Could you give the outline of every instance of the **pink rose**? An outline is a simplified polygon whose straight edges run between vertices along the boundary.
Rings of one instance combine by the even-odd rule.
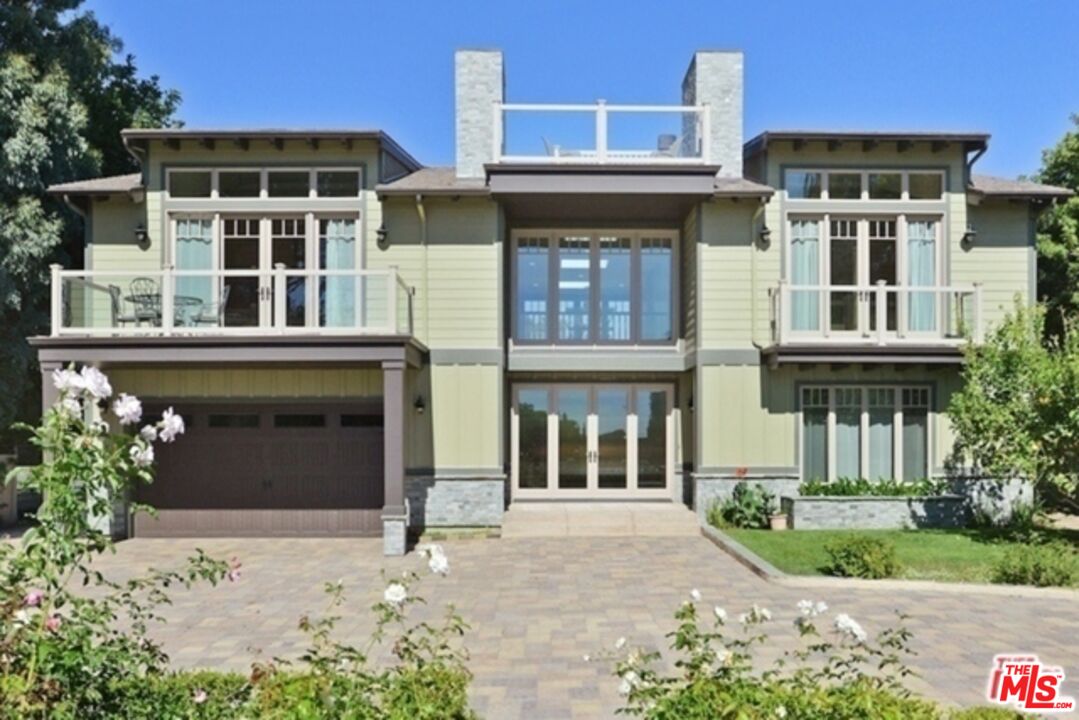
[[[56,632],[60,627],[62,623],[60,616],[54,614],[47,618],[45,622],[45,628],[51,632]]]
[[[45,594],[42,590],[33,589],[28,592],[24,599],[24,605],[31,607],[35,607],[39,606]]]

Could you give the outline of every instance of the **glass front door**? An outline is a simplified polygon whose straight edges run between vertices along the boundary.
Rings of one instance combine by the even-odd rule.
[[[674,390],[670,385],[571,384],[567,385],[515,385],[512,427],[514,493],[524,497],[587,497],[668,496],[669,477],[673,454],[671,423]]]

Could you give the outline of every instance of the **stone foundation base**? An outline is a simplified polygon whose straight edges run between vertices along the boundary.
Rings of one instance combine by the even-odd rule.
[[[743,478],[706,476],[694,476],[693,507],[701,524],[707,524],[707,513],[713,505],[723,503],[732,496],[735,486],[743,482],[752,485],[758,485],[774,496],[777,508],[781,497],[796,495],[801,482],[798,478],[753,476]]]
[[[407,550],[408,524],[410,515],[408,505],[406,500],[405,515],[382,515],[383,533],[384,556],[400,556],[405,554]]]
[[[410,507],[410,527],[414,530],[441,527],[501,527],[506,495],[505,480],[501,478],[457,478],[425,477],[407,477],[405,491]]]
[[[953,528],[966,527],[969,523],[970,515],[966,497],[956,495],[922,497],[818,496],[782,497],[782,509],[788,516],[789,525],[793,530]]]

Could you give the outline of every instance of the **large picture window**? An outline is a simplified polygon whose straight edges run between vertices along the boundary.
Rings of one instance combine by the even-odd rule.
[[[806,386],[801,389],[801,471],[803,480],[850,478],[919,480],[929,475],[928,428],[930,389],[924,386],[854,385]]]
[[[606,344],[669,343],[674,341],[675,246],[677,235],[673,232],[643,231],[552,231],[515,231],[512,266],[514,277],[514,341],[521,343],[568,344]]]

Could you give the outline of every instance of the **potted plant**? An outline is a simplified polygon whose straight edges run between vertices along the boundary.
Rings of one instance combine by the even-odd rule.
[[[771,530],[779,531],[788,529],[788,518],[787,513],[782,511],[782,508],[773,502],[770,506],[769,519],[769,526]]]

